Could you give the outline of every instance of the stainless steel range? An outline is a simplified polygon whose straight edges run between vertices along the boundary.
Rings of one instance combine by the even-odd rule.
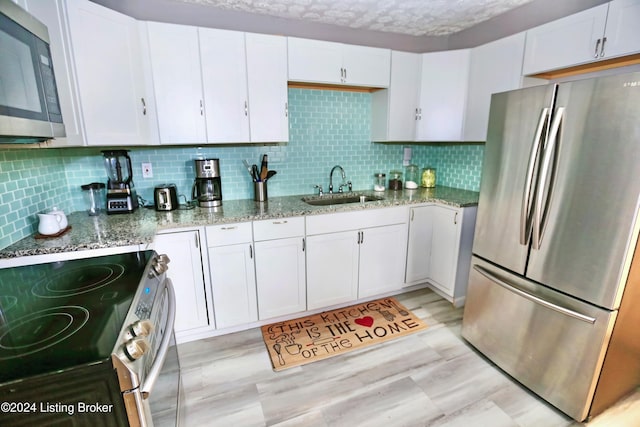
[[[171,281],[166,274],[168,258],[152,251],[130,253],[4,269],[0,271],[0,425],[106,425],[123,426],[176,425],[181,401],[181,388],[178,359],[173,334],[175,315],[175,297]],[[154,387],[157,382],[162,382],[162,393],[156,393]]]

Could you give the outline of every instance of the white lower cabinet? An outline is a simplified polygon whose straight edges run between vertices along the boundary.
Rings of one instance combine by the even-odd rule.
[[[175,288],[176,298],[176,313],[175,330],[178,335],[196,328],[215,326],[211,315],[210,296],[207,291],[208,280],[205,280],[206,264],[203,260],[203,254],[201,250],[201,230],[166,230],[154,237],[154,250],[160,254],[167,254],[170,260],[167,273]]]
[[[312,309],[353,301],[357,299],[396,290],[402,287],[406,256],[407,222],[407,211],[405,207],[396,207],[373,210],[312,216],[306,217],[307,233],[307,308]]]
[[[213,296],[214,314],[217,328],[220,329],[254,322],[258,320],[254,256],[251,223],[247,222],[206,227],[209,261],[209,266]]]
[[[259,320],[305,311],[306,307],[304,217],[296,217],[273,220],[255,221],[253,225],[254,229],[256,281],[257,290],[258,314]]]
[[[405,276],[406,285],[412,285],[426,282],[439,294],[450,301],[456,306],[463,306],[465,301],[477,207],[460,208],[437,205],[426,205],[411,208],[410,214],[407,265]]]

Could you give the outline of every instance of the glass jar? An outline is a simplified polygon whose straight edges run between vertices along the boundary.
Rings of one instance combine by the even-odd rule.
[[[385,191],[386,185],[386,175],[383,173],[378,173],[374,174],[374,183],[373,190],[377,192],[381,192]]]
[[[403,187],[402,182],[402,171],[392,170],[389,174],[388,186],[389,190],[402,190]]]
[[[436,185],[436,168],[427,167],[422,169],[421,182],[421,186],[427,188],[434,188]]]
[[[405,189],[417,189],[420,181],[420,175],[418,166],[411,164],[406,167],[405,172]]]
[[[92,183],[90,184],[82,185],[81,187],[83,191],[83,197],[85,204],[85,208],[89,216],[96,216],[100,214],[104,210],[105,200],[105,183]]]

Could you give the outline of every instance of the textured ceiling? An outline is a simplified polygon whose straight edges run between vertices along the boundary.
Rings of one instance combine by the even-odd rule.
[[[178,2],[195,4],[227,10],[252,13],[342,26],[357,29],[362,29],[417,36],[440,36],[452,34],[471,27],[502,13],[532,1],[533,0],[174,0]]]

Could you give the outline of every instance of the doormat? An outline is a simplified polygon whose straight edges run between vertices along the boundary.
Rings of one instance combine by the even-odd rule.
[[[274,370],[278,371],[335,356],[410,334],[427,328],[427,325],[393,298],[384,298],[368,302],[304,317],[262,326],[261,330]]]

